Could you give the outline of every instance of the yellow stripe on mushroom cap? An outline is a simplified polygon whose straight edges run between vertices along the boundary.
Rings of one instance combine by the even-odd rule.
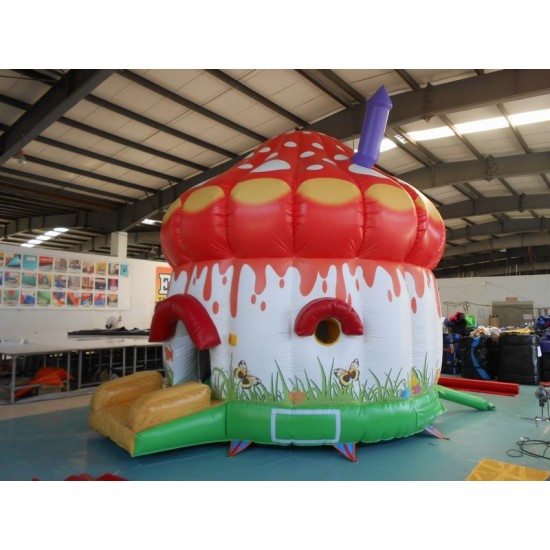
[[[183,205],[183,211],[186,213],[196,213],[208,207],[218,200],[224,197],[224,192],[220,187],[212,185],[213,186],[202,187],[195,190],[188,195]]]
[[[376,201],[386,207],[395,211],[399,211],[403,212],[411,210],[414,208],[414,204],[410,196],[406,191],[399,187],[386,184],[373,184],[365,193],[365,197]]]
[[[335,178],[315,178],[303,182],[299,187],[297,191],[299,194],[313,201],[321,204],[337,206],[346,204],[358,199],[360,196],[360,192],[357,186],[351,182],[346,180]]]
[[[248,180],[237,183],[231,191],[230,196],[236,201],[242,204],[251,205],[260,205],[269,203],[277,200],[290,193],[290,187],[285,181],[274,178],[255,178],[257,179]]]

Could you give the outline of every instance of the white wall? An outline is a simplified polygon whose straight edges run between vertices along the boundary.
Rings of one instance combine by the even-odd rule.
[[[538,315],[538,308],[548,308],[550,313],[550,275],[528,275],[520,276],[482,277],[437,279],[439,289],[443,316],[448,316],[459,310],[472,314],[476,317],[478,324],[488,325],[492,302],[506,302],[506,298],[516,298],[520,301],[533,301],[534,315],[535,320]]]
[[[129,264],[129,275],[127,279],[120,277],[120,308],[110,308],[70,309],[66,308],[14,307],[0,309],[0,339],[19,338],[28,338],[32,341],[35,337],[50,334],[66,335],[67,331],[105,329],[106,319],[113,315],[122,315],[121,325],[128,329],[149,329],[155,305],[155,280],[157,266],[169,267],[167,263],[88,254],[80,254],[35,248],[31,249],[7,245],[0,245],[0,250],[9,253],[56,255],[68,256],[90,260],[99,260]]]

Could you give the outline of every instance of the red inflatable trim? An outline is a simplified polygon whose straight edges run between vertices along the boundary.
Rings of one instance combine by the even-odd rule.
[[[173,337],[176,329],[177,322],[181,320],[184,324],[194,345],[201,351],[219,345],[221,341],[217,330],[207,311],[196,298],[188,294],[180,295],[170,297],[156,305],[150,330],[149,342],[163,342]]]
[[[491,394],[496,394],[508,396],[516,396],[519,392],[519,384],[502,382],[470,379],[459,378],[440,376],[438,383],[442,386],[447,387],[452,389]]]
[[[320,298],[310,302],[302,308],[296,318],[294,328],[295,333],[299,336],[309,336],[313,334],[318,323],[324,319],[333,318],[337,319],[341,323],[342,332],[347,335],[363,335],[363,324],[358,314],[352,306],[342,300],[335,298]]]

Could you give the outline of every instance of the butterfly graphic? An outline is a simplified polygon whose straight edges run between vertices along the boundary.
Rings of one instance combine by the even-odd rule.
[[[166,361],[173,361],[173,350],[170,345],[166,345],[164,349]]]
[[[260,379],[250,374],[249,374],[247,366],[245,361],[241,360],[238,364],[237,368],[234,369],[234,375],[238,380],[240,386],[244,389],[249,389],[261,383]]]
[[[334,374],[335,377],[338,378],[339,382],[342,387],[348,387],[354,382],[359,380],[360,373],[359,368],[359,362],[357,358],[352,361],[348,370],[344,369],[335,369]]]

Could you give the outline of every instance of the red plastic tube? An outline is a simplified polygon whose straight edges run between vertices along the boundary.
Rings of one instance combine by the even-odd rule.
[[[509,396],[516,396],[519,392],[519,384],[494,381],[490,381],[470,379],[440,376],[438,382],[439,385],[453,389],[460,390],[483,393],[494,394]]]

